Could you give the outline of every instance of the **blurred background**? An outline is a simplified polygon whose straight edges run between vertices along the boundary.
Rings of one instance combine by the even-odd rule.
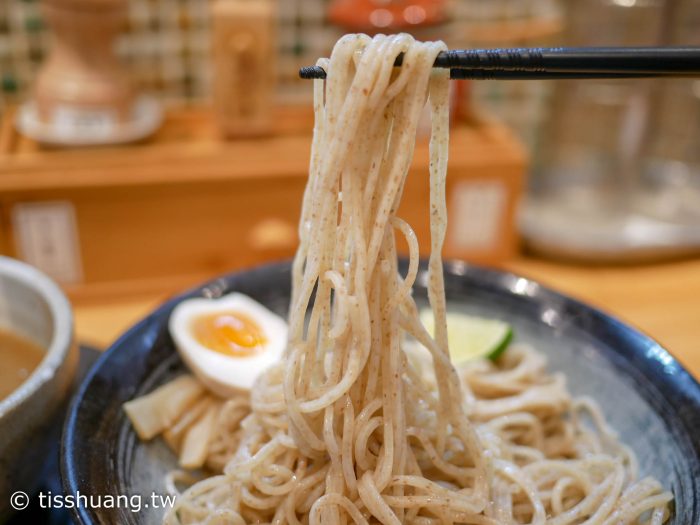
[[[398,1],[378,0],[374,1],[289,0],[270,3],[274,22],[275,53],[277,62],[277,101],[307,103],[311,99],[308,84],[298,78],[298,67],[315,63],[318,57],[327,56],[338,38],[350,29],[379,32],[394,27],[416,33],[424,38],[441,38],[454,47],[541,43],[564,32],[563,3],[558,0],[508,0]],[[110,3],[123,6],[125,18],[121,33],[115,41],[115,51],[128,65],[131,76],[140,87],[155,94],[168,105],[206,102],[211,99],[213,70],[212,53],[212,36],[217,10],[226,9],[226,4],[246,4],[245,0],[126,0]],[[48,55],[51,39],[47,19],[40,0],[6,0],[0,7],[0,66],[2,73],[3,107],[22,100],[30,91],[38,70]],[[374,10],[403,11],[411,7],[426,10],[413,24],[403,21],[376,26],[370,19]],[[366,24],[352,19],[353,12],[366,19]],[[493,101],[505,97],[494,91],[490,96]],[[47,4],[76,5],[80,2],[51,2]],[[340,13],[332,16],[334,4],[341,7]],[[427,19],[428,12],[434,13],[435,20]],[[110,4],[101,0],[97,4]]]
[[[61,282],[77,307],[79,335],[101,347],[161,298],[219,273],[293,255],[296,244],[296,225],[307,168],[312,126],[311,83],[298,79],[298,69],[328,55],[338,36],[350,31],[379,32],[407,31],[422,39],[444,39],[451,48],[587,46],[700,45],[700,0],[143,0],[4,0],[0,7],[0,253],[28,261]],[[452,129],[448,200],[450,221],[445,256],[524,272],[598,304],[603,303],[668,338],[676,337],[679,323],[693,324],[690,293],[700,296],[700,270],[695,255],[700,247],[700,79],[605,81],[453,81],[452,86]],[[402,212],[423,240],[427,235],[427,147],[422,132]],[[682,307],[672,324],[641,304],[681,298]]]

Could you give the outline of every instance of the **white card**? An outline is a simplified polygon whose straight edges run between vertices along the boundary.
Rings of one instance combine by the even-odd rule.
[[[479,251],[491,249],[497,242],[502,219],[506,203],[505,187],[500,182],[478,181],[462,181],[452,188],[449,206],[450,214],[448,223],[450,248],[467,251]]]
[[[76,219],[74,207],[69,201],[47,201],[43,202],[17,203],[12,210],[12,221],[16,247],[19,257],[47,274],[60,283],[65,284],[73,284],[81,282],[83,278]]]

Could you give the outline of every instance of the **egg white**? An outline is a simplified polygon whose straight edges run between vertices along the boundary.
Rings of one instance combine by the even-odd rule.
[[[287,343],[287,324],[282,318],[248,296],[238,293],[231,294],[215,299],[196,298],[183,301],[176,306],[169,319],[169,330],[181,357],[193,373],[214,393],[224,397],[230,397],[238,393],[249,391],[255,381],[264,370],[281,359]],[[192,335],[192,322],[199,316],[232,310],[246,315],[258,325],[264,334],[266,341],[261,351],[250,356],[242,357],[227,356],[203,346]]]

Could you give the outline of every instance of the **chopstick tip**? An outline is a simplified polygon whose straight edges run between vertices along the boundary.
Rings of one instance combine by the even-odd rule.
[[[326,79],[326,71],[322,67],[318,66],[306,66],[300,68],[299,73],[299,77],[303,79]]]

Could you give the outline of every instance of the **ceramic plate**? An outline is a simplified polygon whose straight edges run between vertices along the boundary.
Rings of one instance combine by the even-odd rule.
[[[606,314],[546,288],[533,281],[514,275],[455,262],[445,264],[447,298],[449,307],[484,316],[504,319],[514,325],[516,341],[529,342],[548,356],[550,369],[565,372],[573,395],[592,395],[601,405],[609,421],[639,457],[641,473],[655,476],[675,494],[674,525],[700,524],[700,386],[659,343]],[[245,293],[282,315],[286,315],[290,291],[290,263],[279,263],[221,277],[166,303],[122,336],[100,359],[88,375],[73,402],[65,425],[62,452],[62,470],[65,494],[127,495],[134,504],[131,508],[79,508],[73,512],[81,524],[114,524],[159,523],[164,510],[151,505],[151,494],[165,494],[163,475],[175,466],[175,457],[159,439],[144,444],[136,437],[121,407],[124,402],[147,392],[184,370],[167,330],[167,320],[174,306],[185,298],[197,296],[214,297],[233,291]],[[425,300],[426,271],[423,265],[414,290],[418,300]]]

